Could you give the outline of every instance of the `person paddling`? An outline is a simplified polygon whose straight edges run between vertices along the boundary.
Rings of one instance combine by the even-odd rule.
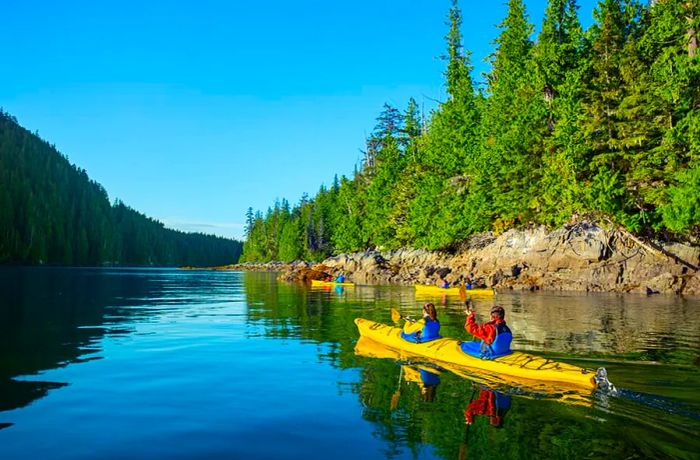
[[[419,320],[412,322],[407,321],[404,325],[401,335],[403,339],[411,342],[420,343],[440,338],[439,332],[440,328],[440,323],[437,317],[437,312],[433,303],[426,303],[423,307],[423,318]]]
[[[506,355],[512,352],[510,348],[510,344],[512,340],[512,334],[505,321],[505,310],[500,306],[496,305],[490,310],[492,320],[482,325],[477,324],[474,317],[474,312],[469,308],[467,308],[467,318],[465,324],[465,328],[468,332],[476,337],[481,339],[481,341],[464,342],[461,345],[462,351],[470,355],[486,359],[490,359]]]

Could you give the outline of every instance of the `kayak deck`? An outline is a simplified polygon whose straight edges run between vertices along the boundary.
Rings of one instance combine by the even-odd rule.
[[[331,281],[315,280],[311,280],[311,286],[355,286],[355,283],[351,282],[339,282]]]
[[[505,356],[489,360],[483,359],[468,355],[461,350],[459,340],[444,338],[422,343],[413,343],[402,339],[400,335],[401,329],[361,318],[356,318],[355,322],[361,335],[381,344],[414,356],[419,356],[465,368],[474,369],[495,375],[502,379],[508,376],[538,382],[552,382],[592,390],[596,388],[595,371],[590,370],[517,351]]]
[[[460,296],[460,287],[455,287],[443,288],[436,286],[415,284],[416,295],[451,295]],[[465,289],[467,296],[493,297],[495,293],[493,289],[489,288],[474,288],[474,289]]]

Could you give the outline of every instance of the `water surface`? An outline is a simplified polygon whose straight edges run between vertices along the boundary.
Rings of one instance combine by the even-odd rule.
[[[498,294],[497,301],[506,308],[508,322],[514,332],[514,347],[590,368],[605,366],[619,390],[618,396],[595,394],[562,401],[562,394],[539,393],[511,384],[432,368],[421,363],[367,357],[354,353],[358,334],[352,319],[359,316],[389,323],[391,306],[416,315],[422,304],[411,288],[366,286],[312,290],[305,286],[277,282],[274,274],[146,269],[1,268],[0,281],[0,458],[303,458],[307,459],[406,458],[698,458],[700,427],[700,301],[669,296],[554,294]],[[460,300],[436,298],[444,335],[468,339]],[[478,312],[487,312],[493,301],[477,301]]]

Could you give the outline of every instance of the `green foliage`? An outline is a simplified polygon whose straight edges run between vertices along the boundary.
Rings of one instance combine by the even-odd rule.
[[[687,232],[694,229],[697,235],[700,225],[700,163],[697,163],[690,168],[679,172],[676,177],[677,185],[672,186],[668,192],[669,198],[669,202],[661,207],[664,224],[670,229],[677,232]]]
[[[697,32],[700,28],[699,0],[662,0],[646,7],[638,0],[601,0],[594,12],[594,24],[585,32],[580,26],[576,0],[548,0],[537,42],[531,41],[532,29],[522,0],[508,0],[508,13],[500,24],[484,93],[475,92],[469,51],[463,48],[461,31],[462,15],[456,0],[452,0],[447,16],[445,86],[447,98],[426,119],[412,98],[403,113],[386,103],[367,142],[363,163],[352,178],[343,178],[294,209],[288,219],[296,224],[279,232],[273,213],[255,221],[244,250],[246,260],[306,258],[316,260],[335,253],[380,248],[416,247],[442,249],[453,247],[474,233],[534,224],[560,225],[579,215],[596,214],[632,231],[698,232],[700,141],[700,59],[697,52]]]
[[[85,171],[74,166],[51,145],[20,126],[15,118],[0,110],[0,263],[75,265],[125,264],[134,265],[196,265],[201,266],[220,265],[237,262],[243,246],[237,241],[200,234],[185,233],[165,228],[162,224],[139,213],[119,202],[111,206],[106,192],[101,185],[89,179]]]

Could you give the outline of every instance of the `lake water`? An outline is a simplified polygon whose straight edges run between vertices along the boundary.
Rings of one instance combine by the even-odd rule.
[[[359,316],[390,324],[390,307],[417,314],[422,302],[410,287],[364,286],[313,290],[308,287],[275,281],[275,274],[147,269],[0,268],[0,458],[64,459],[103,458],[389,459],[528,458],[700,458],[700,300],[663,296],[507,293],[496,296],[514,333],[514,347],[589,368],[606,367],[619,395],[591,394],[563,401],[561,394],[538,393],[518,386],[405,362],[363,356],[354,352],[358,334],[352,319]],[[443,335],[468,339],[460,299],[436,299]],[[478,312],[486,313],[494,301],[476,301]]]

